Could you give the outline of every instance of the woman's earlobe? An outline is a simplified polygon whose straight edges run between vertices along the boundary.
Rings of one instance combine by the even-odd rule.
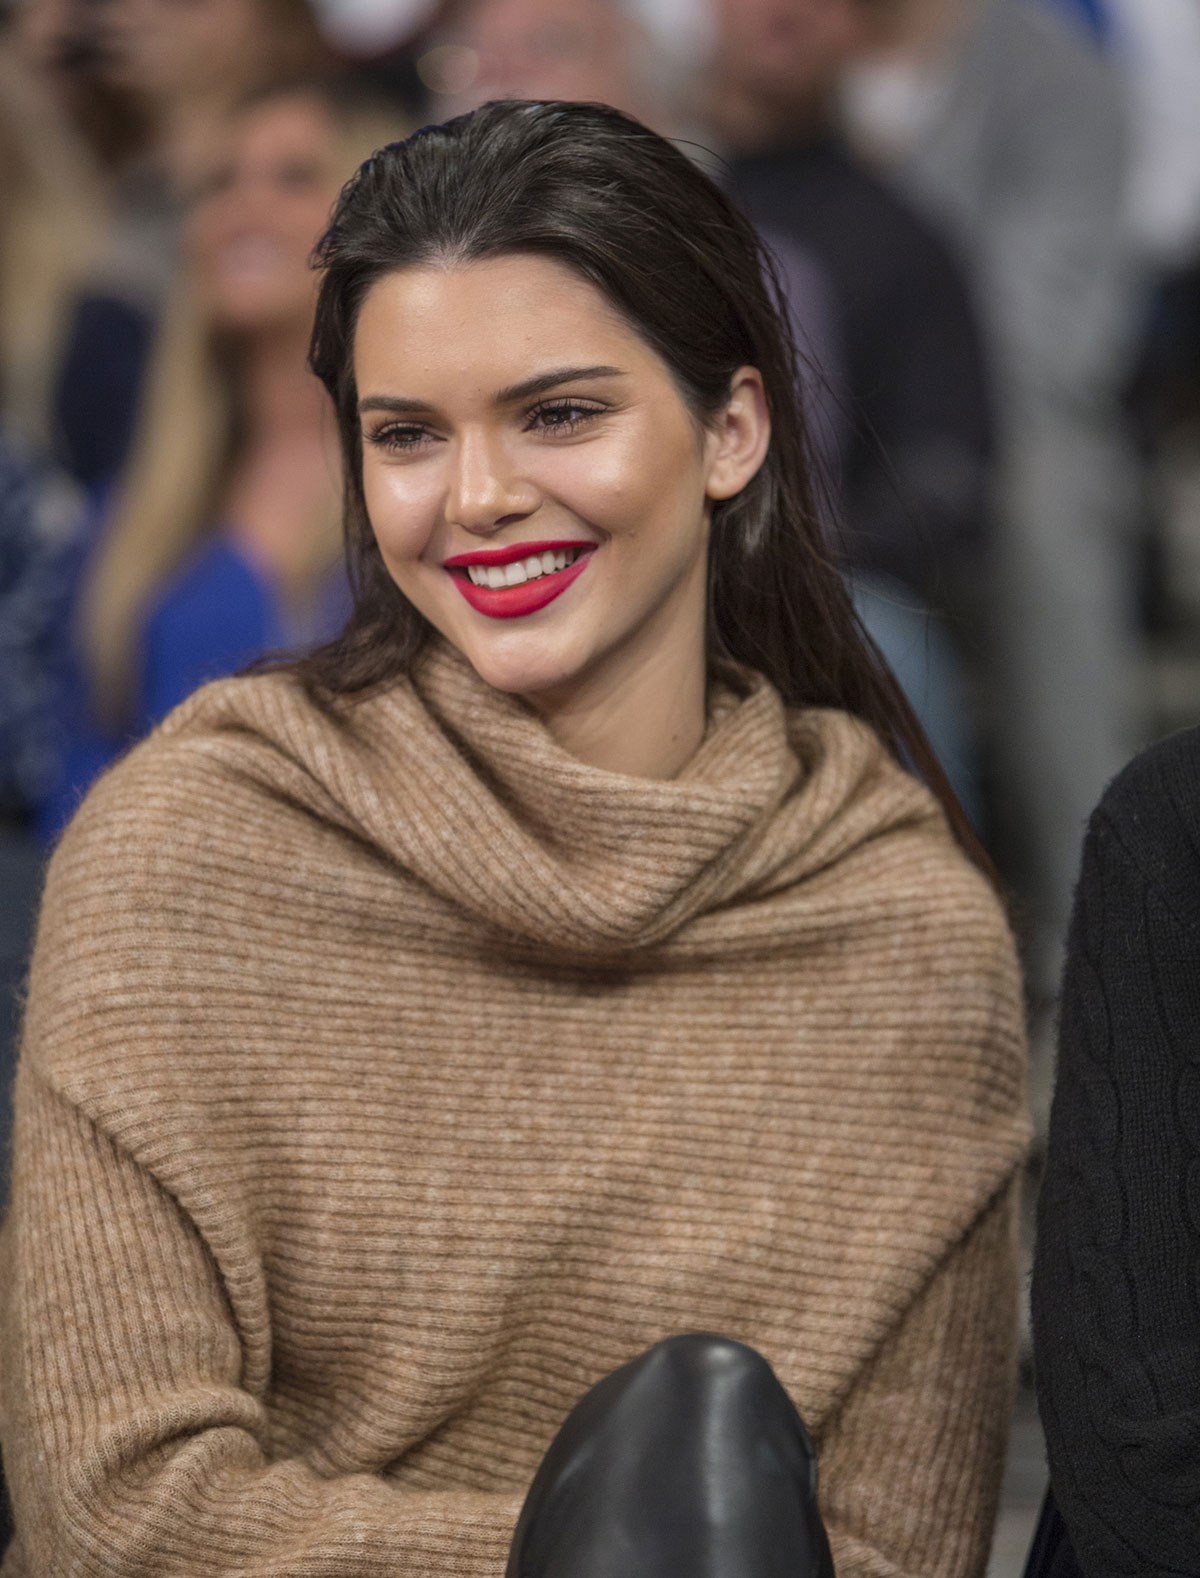
[[[752,480],[764,461],[770,443],[770,419],[761,375],[755,367],[738,368],[731,380],[729,401],[719,417],[716,431],[717,443],[709,471],[706,493],[711,500],[721,500],[735,496]]]

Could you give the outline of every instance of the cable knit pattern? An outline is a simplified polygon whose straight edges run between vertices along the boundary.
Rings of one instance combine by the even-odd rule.
[[[704,744],[679,778],[664,783],[597,772],[562,753],[527,706],[488,690],[456,653],[437,644],[407,681],[355,704],[321,712],[282,673],[222,682],[199,693],[94,789],[55,855],[42,912],[19,1078],[12,1214],[5,1229],[1,1361],[3,1445],[19,1530],[3,1578],[71,1574],[141,1578],[499,1578],[524,1489],[556,1429],[587,1386],[658,1339],[685,1330],[717,1330],[762,1349],[800,1405],[821,1449],[823,1503],[841,1578],[959,1578],[982,1572],[1001,1468],[1014,1336],[1013,1184],[1026,1143],[1020,996],[1011,942],[995,896],[956,848],[932,799],[857,721],[837,712],[788,712],[760,678],[716,689]]]
[[[1082,1568],[1089,1578],[1195,1575],[1200,1553],[1200,830],[1200,731],[1188,731],[1143,754],[1110,786],[1088,829],[1068,954],[1047,1173],[1041,1198],[1033,1299],[1038,1383],[1055,1493]]]

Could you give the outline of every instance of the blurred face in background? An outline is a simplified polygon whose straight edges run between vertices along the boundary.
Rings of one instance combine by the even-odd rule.
[[[490,99],[523,98],[605,102],[646,119],[635,63],[641,29],[615,0],[468,0],[447,41],[424,56],[417,67],[433,92],[438,114],[447,116],[474,108]]]
[[[870,0],[718,0],[717,70],[722,81],[773,113],[807,115],[822,109],[836,91],[844,66],[872,37]]]
[[[313,246],[328,224],[331,208],[347,171],[337,127],[319,96],[299,92],[270,99],[240,115],[235,122],[225,159],[217,164],[192,204],[187,227],[187,248],[202,306],[216,328],[248,333],[295,328],[308,332],[317,283],[308,261]]]
[[[254,81],[265,75],[273,45],[273,31],[261,0],[103,0],[95,5],[95,34],[101,54],[104,78],[111,84],[157,102],[212,93]]]
[[[30,68],[33,81],[49,95],[56,108],[64,113],[70,129],[104,162],[117,162],[143,137],[141,106],[130,102],[130,96],[109,84],[104,76],[98,40],[104,4],[95,0],[20,0],[9,13],[6,40],[22,67]]]

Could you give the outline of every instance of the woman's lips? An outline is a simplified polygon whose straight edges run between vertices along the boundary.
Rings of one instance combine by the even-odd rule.
[[[595,545],[576,541],[527,543],[455,556],[445,562],[445,567],[457,588],[471,607],[489,618],[517,618],[533,613],[548,605],[571,585],[585,569]],[[476,585],[469,577],[467,566],[503,567],[548,553],[573,552],[579,556],[562,570],[544,571],[535,578],[516,585],[497,587]]]

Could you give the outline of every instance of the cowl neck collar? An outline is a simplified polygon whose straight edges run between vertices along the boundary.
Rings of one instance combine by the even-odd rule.
[[[788,712],[767,680],[751,672],[731,671],[710,686],[708,728],[697,752],[677,777],[664,782],[593,769],[561,749],[531,706],[486,685],[457,651],[439,639],[425,650],[408,678],[330,715],[320,711],[285,673],[211,685],[163,727],[175,732],[237,734],[238,767],[349,831],[490,928],[563,957],[624,956],[672,938],[699,917],[791,887],[890,825],[936,815],[927,793],[893,763],[869,728],[844,713],[816,709]]]

